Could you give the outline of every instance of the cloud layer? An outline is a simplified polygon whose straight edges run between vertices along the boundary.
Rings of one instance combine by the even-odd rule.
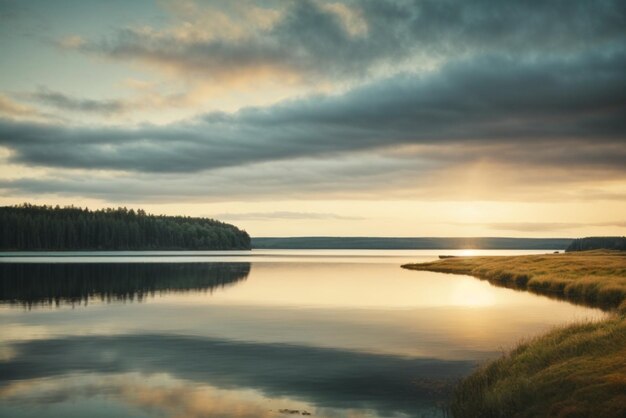
[[[236,112],[201,111],[172,123],[127,123],[122,115],[151,107],[146,101],[167,107],[189,102],[183,94],[157,98],[154,91],[141,91],[146,96],[110,99],[86,92],[81,97],[46,86],[17,94],[0,93],[0,143],[7,166],[44,170],[48,175],[6,175],[0,179],[0,188],[15,194],[49,193],[123,198],[168,199],[194,196],[216,198],[310,194],[321,196],[441,196],[446,190],[457,197],[469,172],[481,171],[466,196],[494,198],[528,198],[532,182],[536,199],[559,196],[624,199],[626,172],[626,44],[626,6],[620,1],[465,2],[448,0],[358,1],[304,1],[276,2],[165,2],[172,17],[158,26],[139,23],[121,28],[112,26],[104,36],[68,31],[55,46],[65,53],[117,63],[187,81],[196,80],[237,92],[242,81],[260,85],[270,79],[281,85],[300,85],[300,94],[265,106],[247,106],[244,99]],[[106,115],[104,122],[87,124],[65,115]],[[37,106],[58,112],[57,118],[44,117]],[[26,97],[28,106],[12,99]]]
[[[237,10],[225,8],[224,2],[213,2],[213,7],[203,11],[197,7],[185,10],[180,16],[180,21],[166,28],[145,27],[124,29],[105,39],[78,43],[77,47],[85,51],[121,60],[133,60],[165,66],[186,72],[194,72],[220,80],[260,73],[260,69],[291,74],[308,81],[321,79],[349,79],[374,74],[378,68],[408,64],[427,67],[453,56],[498,53],[535,56],[556,51],[569,54],[595,47],[599,44],[620,45],[626,23],[623,3],[616,1],[553,1],[511,2],[436,0],[378,1],[372,0],[338,2],[294,0],[266,3],[267,7],[253,6],[252,2]],[[221,26],[215,17],[226,19],[234,12],[238,17]],[[429,61],[421,64],[415,60]]]
[[[616,150],[610,145],[623,143],[625,104],[622,86],[626,85],[626,53],[607,55],[590,54],[571,60],[547,60],[527,63],[498,57],[480,57],[467,61],[450,63],[440,71],[419,77],[403,75],[379,81],[338,96],[319,96],[286,102],[266,108],[246,108],[234,114],[212,113],[167,126],[95,127],[33,124],[5,121],[0,122],[0,143],[12,151],[12,161],[43,166],[154,172],[191,172],[289,158],[306,157],[415,144],[516,144],[521,147],[546,143],[593,143],[595,150],[588,158],[575,153],[563,155],[562,159],[584,164],[599,161],[602,165],[622,166],[626,152],[622,147]]]

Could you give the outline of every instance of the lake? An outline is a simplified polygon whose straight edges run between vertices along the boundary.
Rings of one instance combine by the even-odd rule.
[[[400,264],[434,260],[440,254],[464,255],[483,254],[503,255],[540,253],[548,251],[372,250],[263,250],[247,252],[164,252],[4,253],[0,260],[0,417],[280,417],[310,414],[317,417],[438,417],[454,383],[482,362],[495,358],[524,338],[543,333],[553,327],[575,321],[604,319],[602,311],[496,286],[471,277],[400,269]]]

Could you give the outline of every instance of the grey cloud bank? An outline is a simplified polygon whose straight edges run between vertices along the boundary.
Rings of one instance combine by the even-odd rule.
[[[137,124],[81,124],[62,119],[45,123],[16,120],[13,102],[0,107],[0,147],[7,151],[5,162],[53,170],[48,178],[6,178],[0,181],[0,188],[16,193],[50,193],[127,198],[174,198],[180,196],[285,194],[306,191],[373,195],[371,190],[387,185],[409,189],[412,181],[419,178],[421,188],[413,196],[432,190],[475,162],[522,171],[525,177],[563,185],[590,179],[606,182],[626,178],[626,4],[622,1],[516,1],[512,2],[428,0],[416,1],[365,1],[344,2],[351,19],[318,1],[266,2],[263,7],[276,7],[280,13],[271,25],[259,25],[240,36],[204,33],[201,22],[191,20],[191,31],[180,34],[178,20],[163,28],[127,27],[101,39],[82,38],[63,53],[174,68],[182,78],[195,77],[224,82],[230,77],[258,77],[257,68],[281,78],[288,73],[304,84],[330,83],[342,93],[297,97],[264,107],[248,107],[234,113],[212,112],[167,125]],[[29,94],[30,103],[83,114],[118,115],[133,109],[126,101],[78,98],[62,91],[39,89]],[[589,189],[589,196],[625,199],[620,190],[600,191]],[[100,170],[114,170],[116,175],[102,176]],[[215,7],[225,7],[223,3],[209,2]],[[75,169],[83,170],[77,179]]]
[[[163,126],[146,125],[133,127],[91,127],[35,124],[0,121],[0,144],[13,151],[12,160],[22,163],[44,166],[154,172],[191,172],[279,159],[318,156],[411,144],[452,144],[467,143],[512,144],[525,147],[540,140],[544,144],[581,141],[595,144],[594,153],[587,162],[619,166],[625,161],[626,150],[610,146],[624,141],[626,105],[624,89],[626,85],[626,52],[610,54],[589,54],[572,59],[521,62],[507,58],[487,56],[451,63],[440,71],[421,77],[403,75],[379,81],[338,96],[320,96],[291,101],[265,108],[246,108],[234,114],[213,113],[189,121]],[[585,158],[574,151],[566,155],[562,159],[584,163]]]
[[[378,67],[410,62],[416,58],[438,61],[455,56],[488,53],[499,53],[534,56],[558,50],[562,53],[572,53],[599,46],[620,46],[626,24],[625,6],[619,1],[515,1],[511,2],[438,0],[379,1],[373,0],[342,2],[363,28],[355,33],[346,18],[321,2],[294,0],[274,3],[281,12],[280,18],[271,26],[234,38],[217,34],[204,34],[201,23],[191,35],[182,36],[175,31],[125,29],[106,39],[88,42],[80,46],[82,50],[116,59],[145,61],[164,65],[218,79],[262,67],[269,67],[295,73],[309,82],[321,78],[352,78],[368,75]]]

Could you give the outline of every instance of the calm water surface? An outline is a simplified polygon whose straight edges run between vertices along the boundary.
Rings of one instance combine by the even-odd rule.
[[[319,417],[437,417],[455,381],[470,372],[479,363],[495,357],[520,340],[572,321],[603,318],[600,311],[494,286],[471,277],[402,270],[402,263],[433,260],[440,254],[469,254],[462,251],[373,251],[266,250],[247,252],[201,252],[5,253],[0,258],[0,417],[279,417],[307,413]],[[470,254],[527,254],[531,251],[475,251]]]

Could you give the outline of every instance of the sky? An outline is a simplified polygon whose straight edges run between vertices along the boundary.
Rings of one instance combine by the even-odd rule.
[[[133,0],[0,0],[0,206],[23,203],[142,208],[152,213],[212,217],[238,225],[254,236],[465,236],[572,237],[595,235],[626,235],[626,4],[623,0],[590,1],[316,0]]]

